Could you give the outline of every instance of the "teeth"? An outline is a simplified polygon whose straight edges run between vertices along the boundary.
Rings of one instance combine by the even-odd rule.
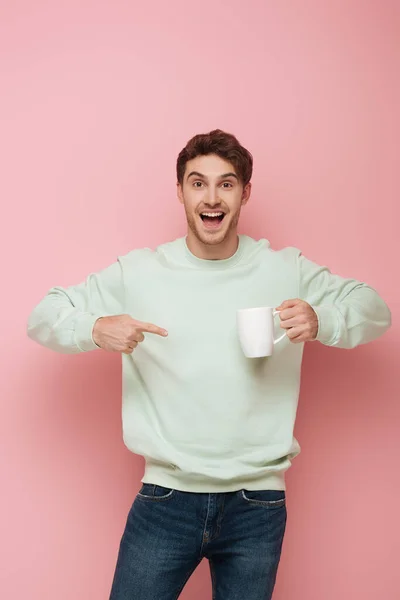
[[[202,212],[204,213],[200,213],[204,216],[211,217],[216,217],[221,216],[225,213],[220,212],[216,213],[210,213]]]

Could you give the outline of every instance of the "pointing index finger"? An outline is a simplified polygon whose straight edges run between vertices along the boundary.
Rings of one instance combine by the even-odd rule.
[[[146,332],[158,335],[165,337],[168,335],[168,332],[164,329],[153,324],[149,323],[139,323],[138,328],[141,332]]]

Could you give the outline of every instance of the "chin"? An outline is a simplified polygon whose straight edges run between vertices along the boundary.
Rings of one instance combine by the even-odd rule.
[[[206,231],[202,230],[202,231],[196,230],[196,236],[201,243],[208,245],[215,245],[223,243],[228,235],[229,230],[223,230],[214,232],[210,231]]]

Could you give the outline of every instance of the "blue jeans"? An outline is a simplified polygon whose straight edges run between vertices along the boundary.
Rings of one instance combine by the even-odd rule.
[[[130,510],[120,544],[110,600],[176,600],[193,572],[203,559],[207,558],[209,562],[214,600],[270,600],[273,593],[286,524],[286,497],[284,491],[269,490],[255,491],[242,490],[223,493],[202,493],[184,492],[156,485],[145,483],[136,497]]]

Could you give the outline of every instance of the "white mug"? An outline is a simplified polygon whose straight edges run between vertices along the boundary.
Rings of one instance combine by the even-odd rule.
[[[259,308],[239,309],[237,312],[237,323],[239,339],[245,356],[249,358],[272,356],[274,345],[285,338],[286,332],[281,336],[274,340],[274,317],[280,313],[271,307],[261,307]]]

